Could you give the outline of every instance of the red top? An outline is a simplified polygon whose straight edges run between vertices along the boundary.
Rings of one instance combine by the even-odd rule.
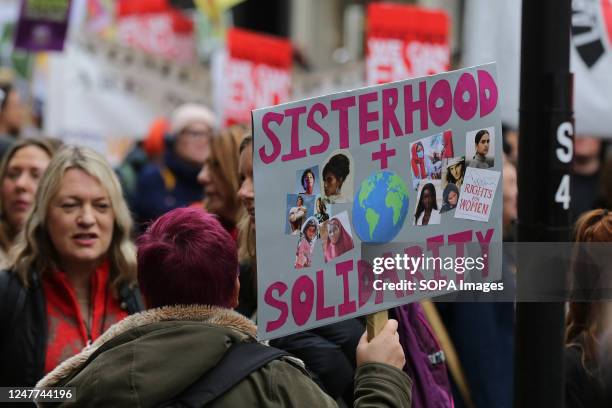
[[[43,275],[42,283],[46,301],[48,332],[46,356],[44,369],[45,375],[66,359],[80,352],[88,343],[95,340],[113,324],[119,321],[128,315],[127,311],[122,309],[119,302],[112,294],[109,284],[109,263],[105,262],[91,275],[91,305],[90,316],[82,316],[75,291],[66,274],[60,271],[51,271]],[[91,331],[85,324],[90,321]]]

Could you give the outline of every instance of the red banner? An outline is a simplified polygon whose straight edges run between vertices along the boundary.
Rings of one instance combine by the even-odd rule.
[[[449,39],[450,21],[448,15],[443,11],[426,9],[420,7],[389,3],[373,3],[368,7],[367,22],[367,54],[366,63],[367,81],[368,85],[379,84],[416,77],[440,73],[448,70],[450,66],[450,50]]]
[[[228,57],[225,68],[225,91],[223,103],[223,115],[226,126],[237,123],[251,123],[251,110],[274,105],[288,101],[290,96],[292,49],[290,42],[285,39],[238,29],[230,29],[227,35]]]
[[[193,23],[191,19],[179,10],[172,7],[167,0],[120,0],[117,4],[117,36],[120,43],[171,60],[184,63],[194,62],[196,47]]]

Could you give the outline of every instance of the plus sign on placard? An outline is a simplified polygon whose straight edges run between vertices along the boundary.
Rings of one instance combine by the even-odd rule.
[[[391,149],[387,150],[386,143],[382,143],[381,146],[380,151],[374,152],[372,154],[372,161],[379,160],[380,160],[380,166],[381,170],[386,169],[388,166],[388,158],[396,155],[396,151],[395,149]]]

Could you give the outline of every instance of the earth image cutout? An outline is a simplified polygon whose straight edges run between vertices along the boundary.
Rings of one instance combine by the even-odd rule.
[[[408,211],[408,191],[402,178],[392,171],[380,171],[372,174],[361,183],[354,200],[353,209],[353,225],[359,237],[363,242],[376,243],[385,243],[393,240],[402,228]]]

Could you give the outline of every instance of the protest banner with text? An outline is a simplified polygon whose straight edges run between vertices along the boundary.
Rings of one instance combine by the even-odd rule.
[[[257,245],[258,307],[258,337],[267,340],[441,294],[464,280],[466,267],[481,278],[491,281],[501,277],[501,246],[492,244],[501,242],[502,193],[498,181],[502,166],[500,109],[495,64],[488,64],[458,71],[375,86],[303,100],[253,111],[254,163]],[[468,217],[458,213],[462,193],[474,205],[463,204]],[[393,260],[405,256],[411,260],[402,266]],[[470,265],[462,259],[469,254],[475,256]],[[379,290],[383,284],[393,284],[390,291]],[[429,266],[428,258],[438,258]]]
[[[450,65],[450,47],[449,42],[450,20],[446,12],[402,4],[386,3],[374,3],[368,6],[367,35],[367,49],[366,64],[367,84],[373,85],[422,76],[435,74],[449,70]]]
[[[292,50],[291,43],[285,39],[238,29],[230,29],[227,34],[227,42],[228,54],[221,80],[223,88],[221,108],[223,120],[226,125],[238,123],[248,123],[251,118],[250,113],[252,109],[283,103],[289,100],[291,84],[291,70]]]

